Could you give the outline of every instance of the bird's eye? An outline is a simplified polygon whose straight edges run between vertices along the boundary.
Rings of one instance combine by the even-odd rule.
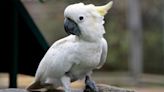
[[[85,17],[81,16],[80,15],[79,20],[83,20],[84,18]]]

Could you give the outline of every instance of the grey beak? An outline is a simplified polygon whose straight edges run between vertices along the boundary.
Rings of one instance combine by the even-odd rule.
[[[81,32],[77,24],[72,20],[68,18],[65,18],[64,23],[64,27],[67,34],[71,34],[79,36],[81,33]]]

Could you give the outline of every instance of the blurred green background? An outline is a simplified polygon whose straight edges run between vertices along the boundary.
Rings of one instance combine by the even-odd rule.
[[[163,47],[164,39],[163,29],[162,18],[162,12],[164,5],[161,4],[162,0],[139,0],[139,8],[140,8],[139,12],[141,12],[142,31],[142,35],[143,49],[142,48],[143,55],[143,59],[142,57],[143,63],[143,72],[147,73],[164,74],[164,51],[163,53],[164,45]],[[130,68],[128,66],[129,56],[130,58],[129,51],[130,45],[129,36],[128,21],[127,21],[129,17],[127,13],[128,13],[128,0],[112,0],[115,2],[114,3],[113,7],[105,17],[105,27],[106,31],[105,38],[106,38],[109,45],[109,50],[108,54],[107,61],[102,70],[109,71],[126,71]],[[22,0],[22,1],[34,20],[44,36],[49,44],[50,45],[56,41],[57,40],[66,36],[67,36],[66,32],[64,30],[63,23],[64,19],[63,14],[65,8],[70,4],[76,3],[83,2],[86,4],[90,4],[91,3],[97,5],[102,5],[110,1],[111,0],[43,0],[46,2],[42,3],[36,0]]]

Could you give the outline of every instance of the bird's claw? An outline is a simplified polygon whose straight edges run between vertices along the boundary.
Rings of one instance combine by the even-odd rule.
[[[89,76],[86,76],[85,82],[86,86],[85,87],[84,92],[98,92],[98,89],[95,82],[91,80]]]

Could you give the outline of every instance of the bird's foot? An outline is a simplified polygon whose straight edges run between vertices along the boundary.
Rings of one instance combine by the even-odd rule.
[[[98,89],[95,82],[92,80],[91,80],[89,76],[86,76],[85,82],[86,86],[85,87],[84,92],[98,92]]]

